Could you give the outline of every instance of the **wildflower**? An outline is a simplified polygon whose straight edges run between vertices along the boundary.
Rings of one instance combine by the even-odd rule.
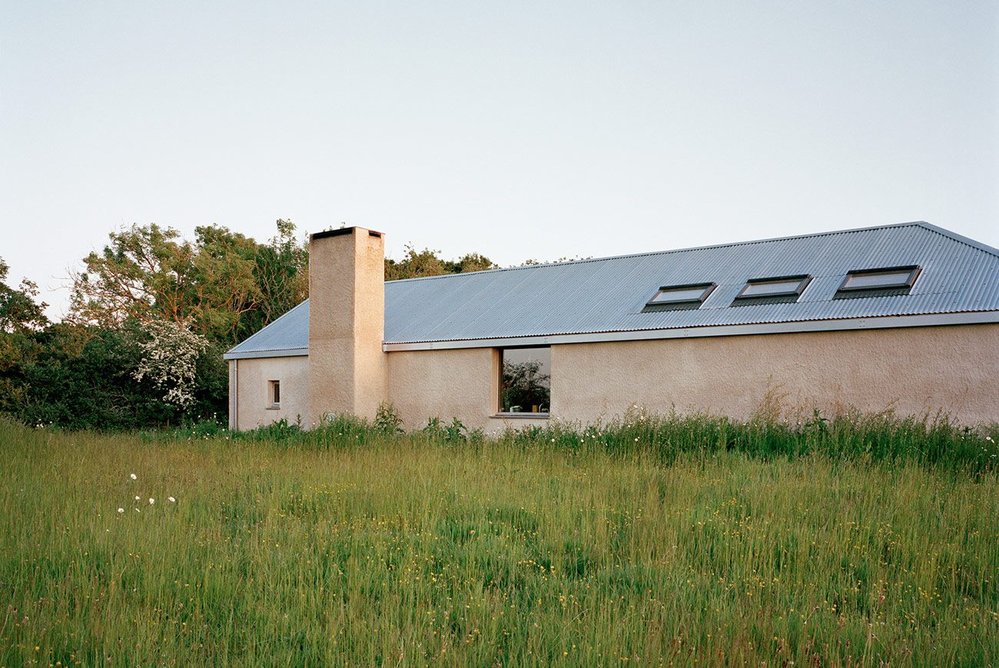
[[[155,502],[154,498],[149,498],[149,500],[148,500],[150,505],[153,505]]]
[[[124,508],[120,507],[117,510],[117,511],[119,514],[124,513]]]
[[[135,496],[134,499],[136,501],[140,501],[140,497],[139,496]]]
[[[135,473],[131,473],[130,476],[131,480],[137,480],[137,476]]]
[[[176,499],[174,497],[170,496],[169,495],[168,500],[171,503],[175,503],[176,501]]]

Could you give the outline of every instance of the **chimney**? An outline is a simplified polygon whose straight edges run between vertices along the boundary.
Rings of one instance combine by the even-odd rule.
[[[382,349],[384,334],[384,242],[382,233],[357,227],[320,232],[312,235],[310,241],[309,279],[309,420],[315,425],[327,414],[350,414],[360,417],[373,418],[378,406],[386,397],[386,355]]]

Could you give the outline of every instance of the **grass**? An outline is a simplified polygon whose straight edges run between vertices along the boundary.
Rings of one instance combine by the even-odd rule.
[[[582,430],[559,426],[487,440],[451,422],[412,435],[394,435],[345,419],[304,435],[286,424],[238,437],[205,425],[174,434],[104,435],[30,429],[0,420],[0,666],[101,664],[380,665],[482,665],[729,664],[990,665],[999,660],[999,480],[993,459],[995,433],[879,417],[787,426],[633,415],[616,424]]]

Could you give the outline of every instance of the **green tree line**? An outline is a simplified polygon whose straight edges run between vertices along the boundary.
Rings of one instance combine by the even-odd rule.
[[[109,244],[83,258],[83,269],[74,275],[69,313],[60,323],[48,320],[35,283],[25,280],[15,287],[8,284],[9,267],[0,257],[0,410],[27,424],[106,430],[150,428],[206,419],[223,419],[227,409],[227,371],[222,355],[225,350],[256,332],[308,297],[308,247],[289,220],[277,220],[275,236],[263,243],[218,225],[196,227],[193,240],[184,239],[177,230],[153,224],[132,226],[109,234]],[[452,261],[442,258],[439,251],[408,246],[401,260],[385,259],[386,281],[497,268],[491,260],[475,252]]]

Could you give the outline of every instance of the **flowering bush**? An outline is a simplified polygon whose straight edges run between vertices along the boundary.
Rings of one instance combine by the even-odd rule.
[[[141,356],[139,365],[132,375],[138,381],[148,378],[163,394],[163,401],[183,409],[192,405],[195,399],[194,395],[197,359],[208,349],[209,343],[205,338],[191,331],[187,323],[180,324],[169,321],[150,321],[143,326],[143,330],[149,335],[150,339],[140,344]]]

